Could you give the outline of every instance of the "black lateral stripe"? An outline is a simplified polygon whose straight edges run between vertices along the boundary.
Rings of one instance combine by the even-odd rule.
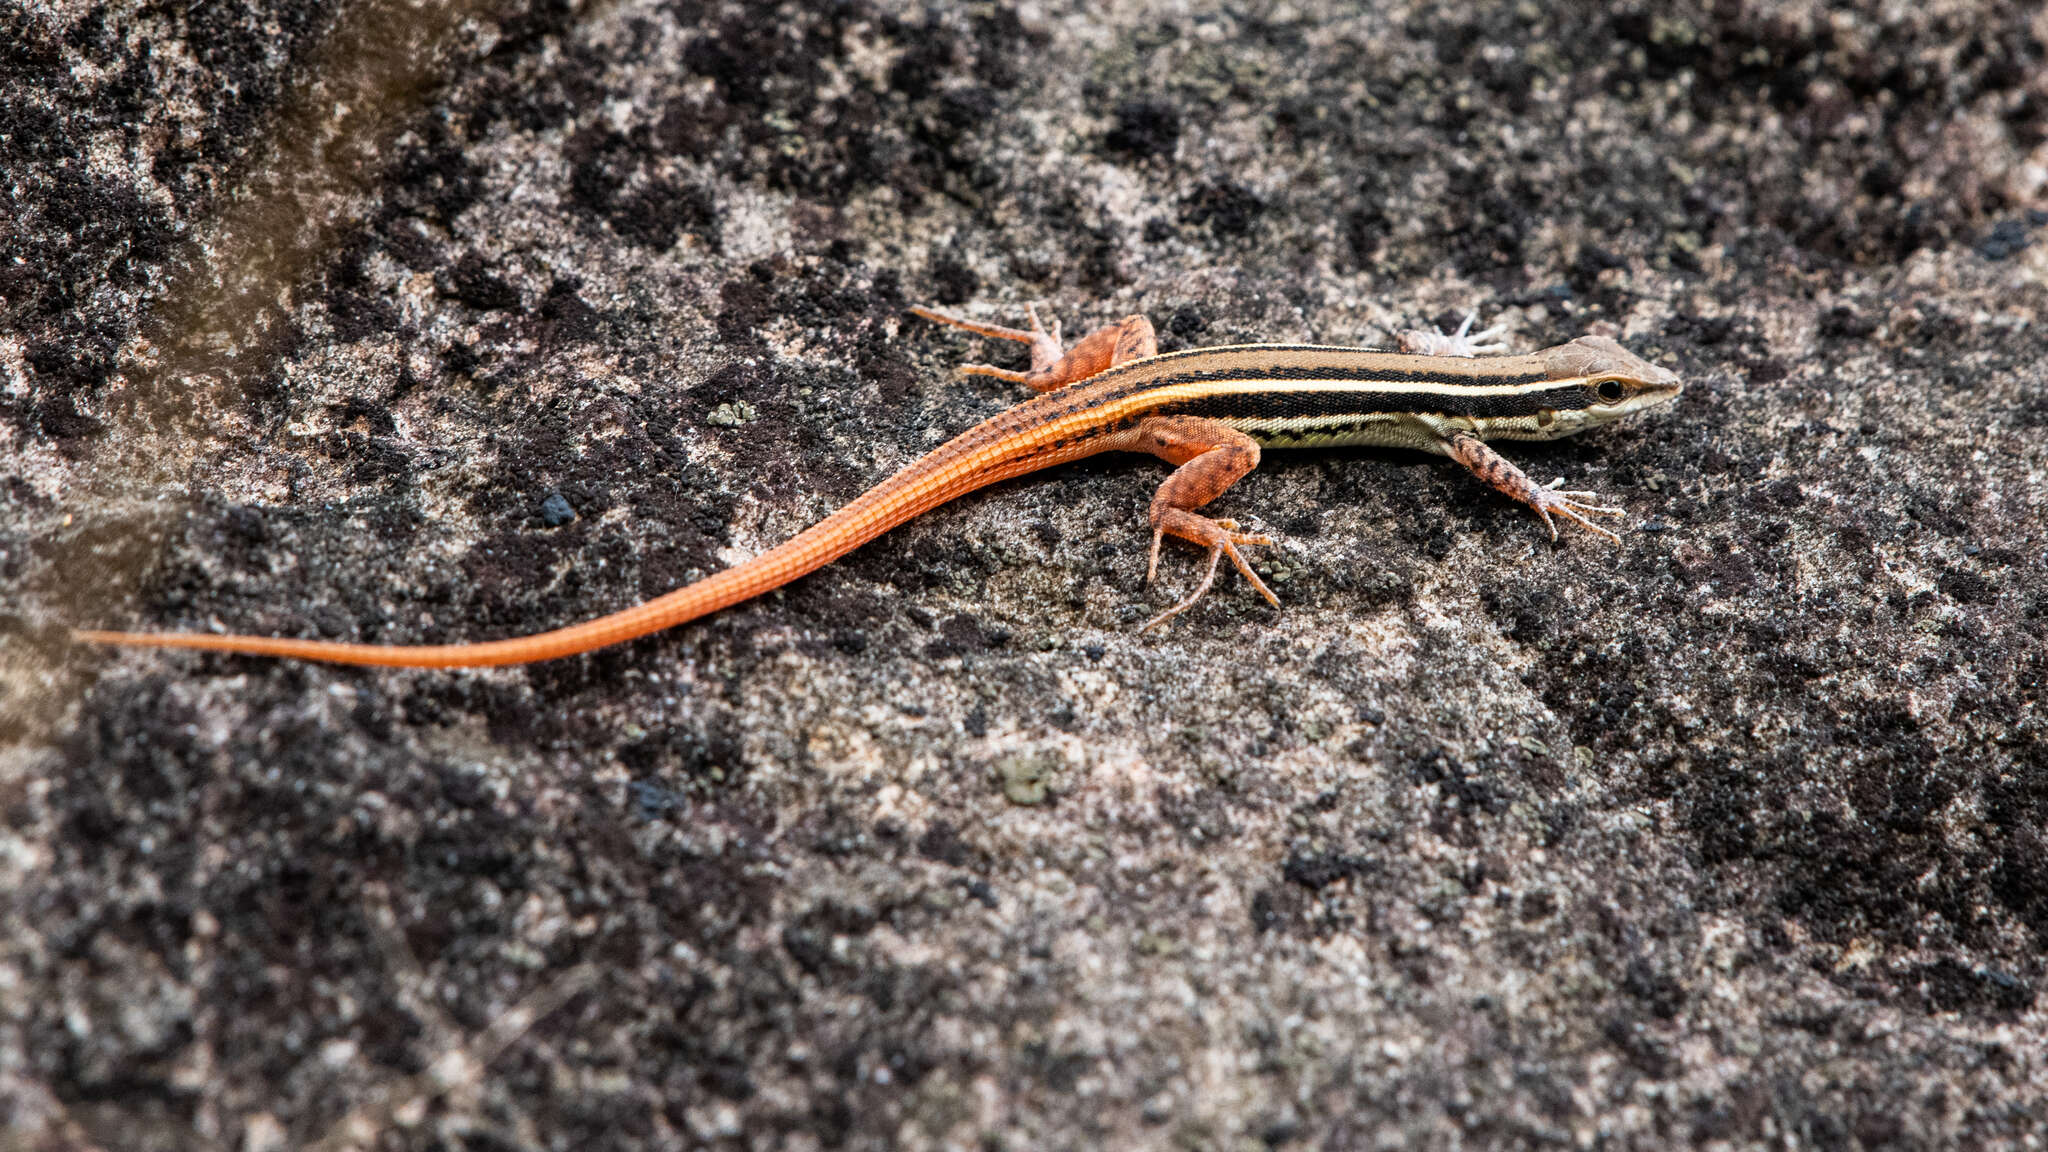
[[[1247,429],[1248,434],[1264,443],[1277,445],[1313,439],[1322,440],[1343,438],[1363,433],[1367,428],[1387,422],[1365,418],[1336,423],[1317,425],[1304,428],[1276,428],[1254,427]]]
[[[1214,419],[1267,420],[1353,416],[1362,411],[1427,414],[1456,417],[1501,418],[1532,416],[1544,411],[1575,410],[1587,407],[1591,401],[1586,389],[1577,385],[1508,393],[1379,392],[1363,393],[1332,389],[1290,391],[1278,389],[1217,393],[1170,406],[1162,411]]]
[[[1470,372],[1422,370],[1411,366],[1396,368],[1379,368],[1356,364],[1326,363],[1293,365],[1276,364],[1176,373],[1174,383],[1193,382],[1198,383],[1249,380],[1352,381],[1364,383],[1414,383],[1461,387],[1476,386],[1523,386],[1545,382],[1545,373],[1535,372],[1505,376],[1496,374],[1476,375]]]

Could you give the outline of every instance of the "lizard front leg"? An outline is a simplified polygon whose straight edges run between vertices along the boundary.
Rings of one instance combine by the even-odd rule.
[[[1397,346],[1400,351],[1413,354],[1476,359],[1479,355],[1505,353],[1508,344],[1498,338],[1506,334],[1506,324],[1497,324],[1479,332],[1471,332],[1479,312],[1470,311],[1455,333],[1445,334],[1438,328],[1405,330],[1398,335]]]
[[[1510,497],[1530,506],[1544,522],[1554,541],[1558,535],[1552,513],[1576,522],[1591,531],[1618,543],[1620,539],[1615,533],[1586,519],[1584,514],[1622,515],[1625,510],[1586,502],[1599,499],[1597,494],[1584,491],[1563,491],[1537,484],[1517,467],[1470,432],[1458,431],[1447,434],[1444,441],[1444,452],[1465,466],[1478,478]]]
[[[1157,354],[1156,334],[1150,320],[1140,314],[1129,315],[1116,324],[1097,329],[1081,339],[1070,351],[1062,348],[1057,319],[1049,332],[1041,323],[1035,308],[1027,308],[1030,329],[1019,329],[983,323],[929,308],[913,307],[908,310],[916,316],[992,338],[1012,340],[1028,344],[1031,350],[1031,370],[1022,372],[981,364],[965,364],[959,370],[962,375],[982,375],[1025,385],[1035,392],[1048,392],[1077,383],[1120,363]]]
[[[1209,518],[1193,511],[1211,502],[1256,467],[1260,459],[1260,446],[1250,437],[1221,423],[1189,416],[1144,418],[1128,435],[1127,449],[1148,452],[1178,466],[1176,470],[1160,487],[1151,502],[1149,518],[1154,530],[1147,575],[1148,583],[1155,578],[1163,536],[1170,534],[1207,548],[1210,554],[1205,574],[1192,593],[1145,624],[1140,632],[1162,624],[1197,603],[1211,588],[1222,557],[1228,556],[1243,577],[1276,608],[1280,601],[1245,561],[1239,547],[1273,545],[1270,537],[1240,533],[1234,520]]]
[[[1575,521],[1594,533],[1619,543],[1618,535],[1585,519],[1585,514],[1622,515],[1622,509],[1585,502],[1599,499],[1597,494],[1585,491],[1564,491],[1539,485],[1469,431],[1448,434],[1442,449],[1480,479],[1514,499],[1529,505],[1541,518],[1555,540],[1558,534],[1553,514]],[[1471,332],[1478,315],[1475,309],[1452,334],[1439,330],[1403,330],[1398,339],[1400,351],[1423,355],[1466,358],[1506,351],[1506,344],[1498,339],[1505,333],[1506,325],[1496,325],[1479,332]]]

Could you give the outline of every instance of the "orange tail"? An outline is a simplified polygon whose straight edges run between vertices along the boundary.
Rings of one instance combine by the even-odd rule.
[[[580,624],[533,635],[483,643],[409,646],[320,641],[233,634],[157,633],[75,630],[72,639],[87,643],[245,653],[350,665],[434,668],[495,666],[536,662],[588,652],[687,622],[789,583],[936,506],[988,484],[1075,458],[1082,451],[1034,455],[1035,440],[1016,435],[1020,409],[1011,409],[949,441],[819,523],[758,557],[642,604]]]

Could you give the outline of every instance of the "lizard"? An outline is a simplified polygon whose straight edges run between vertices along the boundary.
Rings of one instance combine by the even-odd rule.
[[[1472,316],[1454,333],[1413,330],[1401,334],[1396,350],[1286,343],[1225,345],[1160,354],[1151,321],[1136,313],[1064,347],[1057,320],[1049,331],[1030,307],[1028,329],[985,323],[930,308],[912,307],[923,319],[1030,347],[1028,371],[967,363],[959,371],[1025,385],[1036,395],[973,426],[919,458],[813,526],[751,559],[640,604],[582,623],[511,639],[435,645],[386,645],[235,634],[74,630],[74,640],[96,644],[234,652],[352,665],[436,668],[523,664],[584,653],[681,624],[784,586],[937,506],[1000,481],[1110,451],[1149,453],[1176,467],[1151,499],[1148,583],[1156,578],[1162,540],[1171,535],[1207,550],[1207,568],[1193,591],[1139,629],[1159,628],[1203,599],[1225,558],[1276,609],[1278,600],[1241,551],[1275,542],[1200,511],[1259,465],[1262,449],[1362,445],[1416,449],[1451,457],[1488,485],[1531,508],[1557,539],[1556,516],[1617,542],[1620,538],[1586,517],[1622,514],[1590,493],[1540,485],[1485,443],[1488,439],[1549,440],[1597,427],[1674,400],[1683,388],[1678,375],[1629,352],[1612,338],[1592,334],[1534,353],[1504,356],[1498,327],[1472,333]]]

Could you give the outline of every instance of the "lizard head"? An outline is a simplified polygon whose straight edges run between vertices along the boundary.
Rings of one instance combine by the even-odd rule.
[[[1608,424],[1630,414],[1672,402],[1684,388],[1677,374],[1638,357],[1612,339],[1591,334],[1540,352],[1550,380],[1581,387],[1584,402],[1577,425],[1582,428]]]

